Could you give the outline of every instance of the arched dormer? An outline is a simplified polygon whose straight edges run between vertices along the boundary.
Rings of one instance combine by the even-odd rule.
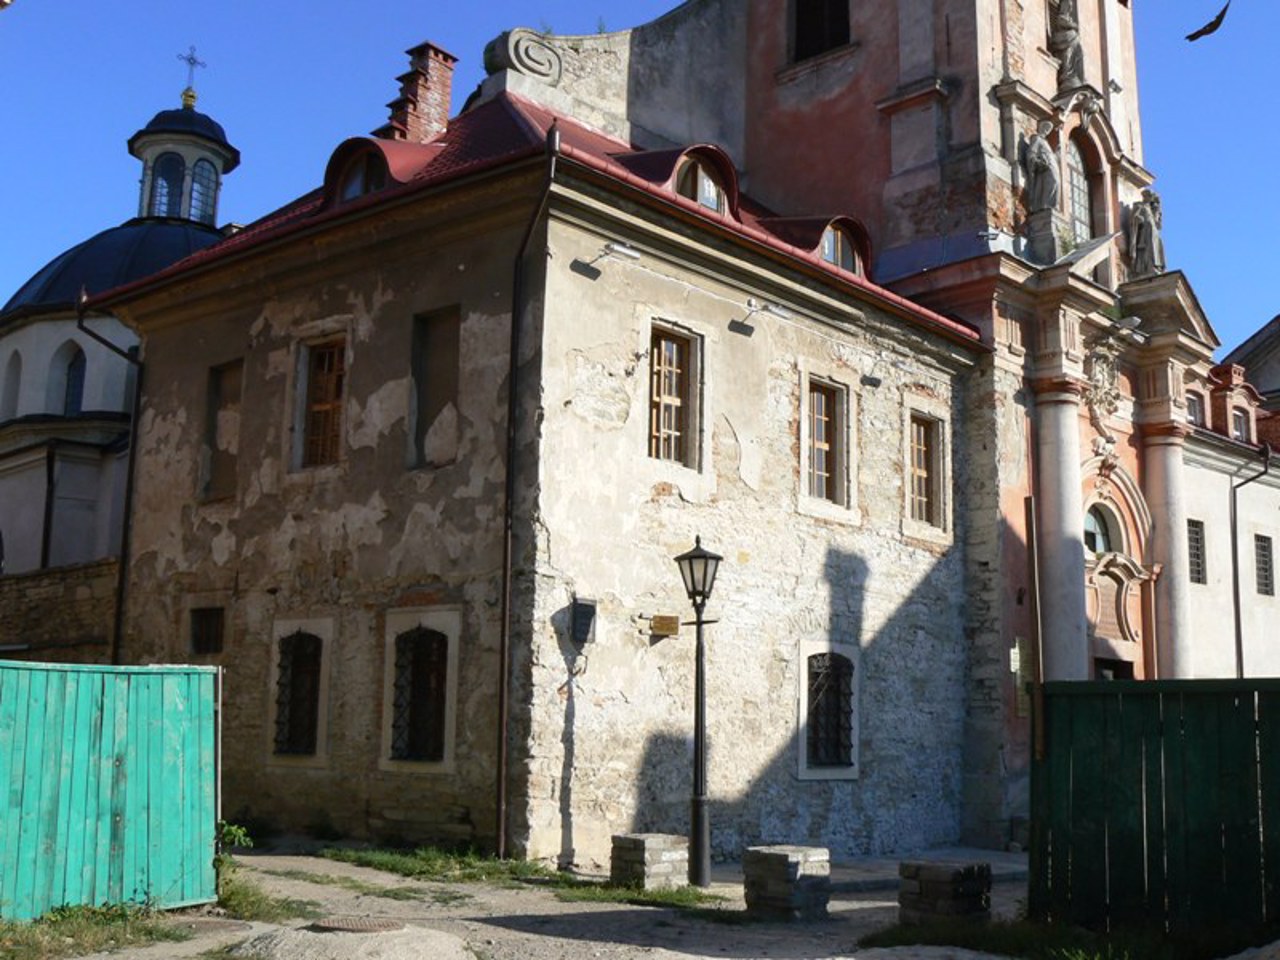
[[[835,268],[860,276],[867,276],[867,265],[872,262],[872,250],[868,231],[857,219],[847,216],[813,216],[809,217],[771,217],[759,219],[758,224],[779,239]]]
[[[725,151],[713,145],[699,145],[682,150],[670,185],[675,193],[711,212],[738,218],[738,186],[736,170]]]
[[[347,139],[334,150],[326,167],[323,188],[326,206],[349,203],[387,188],[408,183],[439,155],[440,147],[436,145],[362,137]]]

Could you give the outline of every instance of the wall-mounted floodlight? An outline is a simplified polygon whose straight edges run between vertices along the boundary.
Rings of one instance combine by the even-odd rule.
[[[791,319],[794,315],[790,310],[778,304],[768,301],[760,301],[753,297],[747,299],[746,306],[750,314],[761,312],[783,319]]]
[[[629,245],[620,241],[610,241],[604,245],[601,256],[614,256],[634,261],[639,261],[642,257],[641,252]]]

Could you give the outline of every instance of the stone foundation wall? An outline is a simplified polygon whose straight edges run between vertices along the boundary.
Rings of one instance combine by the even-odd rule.
[[[114,619],[118,564],[113,558],[92,563],[8,576],[0,576],[0,658],[51,662],[110,663],[110,638]]]

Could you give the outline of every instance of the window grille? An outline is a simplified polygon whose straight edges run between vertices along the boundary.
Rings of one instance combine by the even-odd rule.
[[[690,451],[689,435],[690,425],[691,373],[690,369],[691,345],[689,339],[667,331],[654,329],[651,339],[651,382],[649,455],[654,458],[688,464]]]
[[[1205,529],[1203,521],[1190,519],[1187,522],[1189,565],[1189,575],[1191,583],[1202,584],[1207,584],[1207,568],[1205,546]]]
[[[275,753],[282,755],[312,755],[316,752],[318,733],[320,681],[322,642],[319,637],[300,631],[280,639],[276,698]]]
[[[414,761],[440,762],[445,758],[446,693],[448,640],[445,634],[419,627],[397,636],[395,643],[395,660],[391,752],[392,759]]]
[[[205,608],[193,608],[190,612],[190,632],[192,653],[198,655],[221,654],[223,647],[224,623],[224,611],[222,607],[207,607]]]
[[[1271,537],[1260,535],[1255,535],[1255,563],[1257,591],[1260,595],[1269,596],[1275,596],[1274,562],[1273,557],[1273,546]]]
[[[808,656],[808,710],[806,729],[807,764],[812,767],[852,767],[852,721],[853,665],[849,659],[833,652]]]
[[[342,410],[345,374],[345,341],[340,340],[309,347],[304,467],[338,463],[341,448],[342,428]]]
[[[936,463],[938,426],[936,422],[913,414],[910,419],[910,513],[913,520],[935,525],[938,523],[938,494],[936,476]]]

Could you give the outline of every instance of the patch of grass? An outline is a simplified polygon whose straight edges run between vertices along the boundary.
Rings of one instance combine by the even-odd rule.
[[[552,883],[556,898],[568,902],[607,902],[681,909],[705,908],[712,905],[724,902],[724,898],[717,895],[705,893],[697,888],[687,886],[671,889],[644,890],[638,887],[620,886],[565,877],[561,875]]]
[[[247,921],[278,922],[293,918],[316,919],[322,915],[319,904],[313,901],[271,897],[254,881],[238,874],[227,877],[221,882],[219,892],[219,905],[233,918]]]
[[[558,874],[543,865],[526,861],[500,860],[473,852],[455,853],[428,846],[411,851],[326,849],[320,855],[333,860],[376,869],[419,880],[452,883],[482,883],[511,884],[529,880],[547,880],[555,878]]]
[[[422,891],[406,886],[386,887],[365,882],[356,878],[312,873],[301,870],[263,870],[263,874],[320,885],[337,886],[364,895],[402,901],[423,899]]]
[[[996,921],[985,924],[961,920],[949,921],[939,920],[917,925],[898,925],[863,938],[859,945],[866,947],[886,947],[916,945],[944,945],[1032,960],[1214,960],[1266,942],[1274,937],[1274,932],[1204,929],[1167,934],[1162,931],[1136,928],[1103,933],[1062,925],[1041,924],[1026,920]]]
[[[8,960],[52,960],[83,955],[128,946],[137,946],[160,941],[180,941],[188,939],[191,934],[172,925],[158,912],[136,907],[118,905],[98,907],[59,907],[31,923],[0,922],[0,956]]]

